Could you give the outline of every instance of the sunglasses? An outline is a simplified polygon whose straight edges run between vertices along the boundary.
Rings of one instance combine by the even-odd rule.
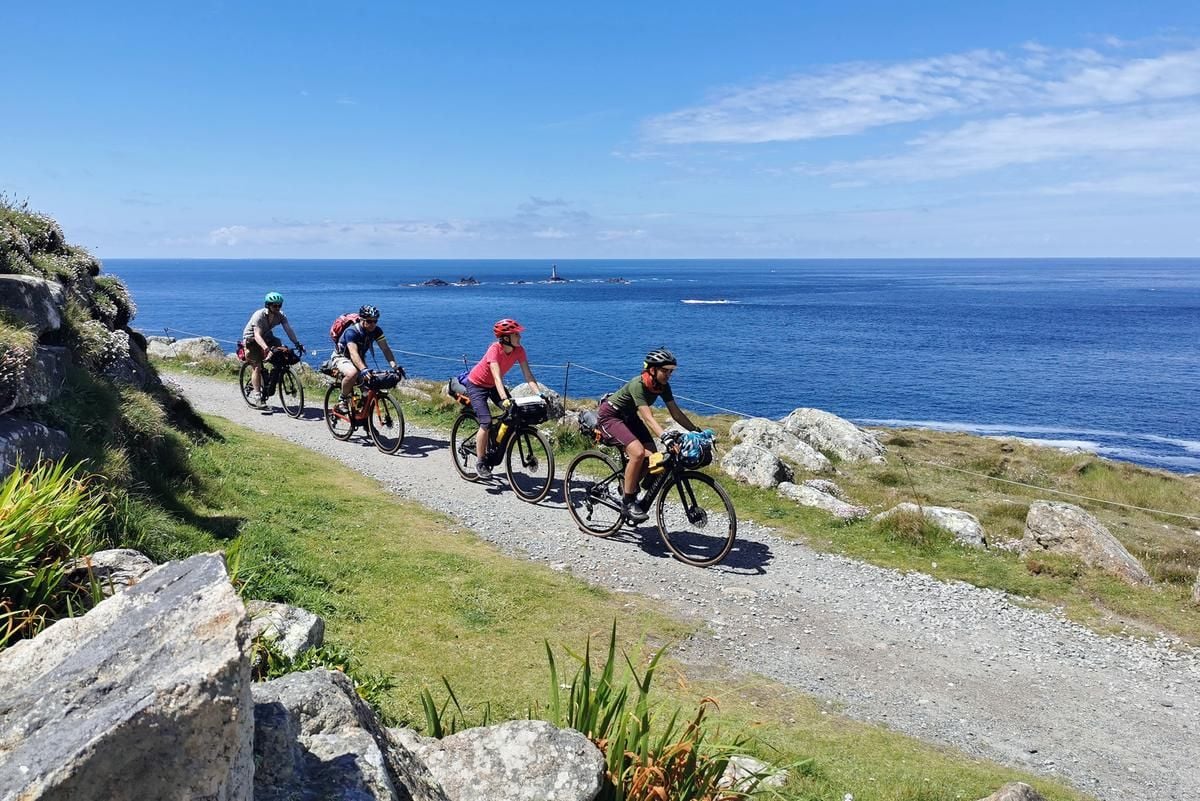
[[[269,304],[266,304],[268,308],[278,309],[282,307],[282,303],[273,303]]]

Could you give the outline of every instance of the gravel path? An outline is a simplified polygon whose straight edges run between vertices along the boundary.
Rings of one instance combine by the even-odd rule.
[[[669,557],[652,527],[604,540],[578,532],[555,490],[540,507],[520,502],[502,480],[484,486],[461,481],[446,455],[446,433],[409,427],[401,453],[386,457],[360,437],[342,443],[331,438],[311,397],[305,420],[254,411],[241,402],[230,383],[191,376],[173,376],[197,409],[316,450],[384,483],[394,493],[450,515],[509,554],[548,564],[611,590],[637,592],[658,600],[682,618],[704,621],[701,634],[672,651],[681,661],[759,674],[831,702],[839,711],[939,744],[1060,779],[1104,799],[1197,799],[1200,789],[1200,653],[1175,642],[1150,643],[1119,637],[1102,637],[1056,616],[1015,606],[1002,593],[871,566],[784,540],[748,520],[739,521],[738,543],[724,565],[707,569],[691,568]]]

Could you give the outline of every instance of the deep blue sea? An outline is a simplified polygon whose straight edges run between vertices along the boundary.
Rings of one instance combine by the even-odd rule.
[[[229,351],[267,290],[285,294],[285,312],[318,361],[328,353],[327,327],[337,314],[375,303],[393,349],[428,355],[401,355],[400,362],[414,375],[439,378],[459,371],[492,341],[490,326],[499,317],[515,317],[526,326],[525,344],[538,379],[576,396],[599,396],[616,382],[587,369],[628,379],[638,373],[643,353],[664,344],[680,357],[675,393],[738,412],[776,418],[799,406],[819,407],[860,422],[960,430],[989,435],[1012,435],[1184,472],[1200,471],[1200,260],[816,260],[558,261],[557,270],[567,283],[549,283],[550,261],[476,261],[106,260],[104,269],[126,280],[140,309],[133,325],[147,333],[204,334],[223,340]],[[479,286],[422,287],[432,277],[453,282],[470,275]]]

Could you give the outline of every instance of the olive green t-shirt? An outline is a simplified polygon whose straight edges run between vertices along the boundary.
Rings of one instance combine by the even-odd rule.
[[[673,401],[673,394],[668,383],[664,385],[661,392],[655,393],[645,387],[641,376],[639,375],[608,397],[608,402],[622,418],[631,418],[637,415],[637,409],[641,406],[652,406],[660,396],[666,404]]]

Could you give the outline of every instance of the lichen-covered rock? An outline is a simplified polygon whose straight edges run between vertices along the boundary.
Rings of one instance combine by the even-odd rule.
[[[325,624],[322,618],[308,610],[280,603],[253,600],[246,603],[250,621],[250,640],[262,635],[273,641],[284,655],[293,660],[303,651],[320,646],[323,642]]]
[[[793,476],[792,470],[767,449],[752,444],[742,443],[731,448],[720,461],[721,469],[730,476],[740,482],[760,487],[769,488],[777,485],[782,481],[790,481]]]
[[[797,408],[781,421],[784,428],[815,448],[827,453],[831,453],[848,462],[860,462],[883,463],[885,449],[876,436],[835,415],[822,410],[810,408]]]
[[[175,344],[175,349],[177,358],[198,359],[223,359],[226,355],[220,344],[214,338],[205,336],[178,340]]]
[[[62,312],[66,299],[65,289],[58,282],[25,275],[0,275],[0,308],[34,329],[35,335],[40,336],[44,333],[58,330],[62,323]]]
[[[778,490],[779,494],[799,504],[822,509],[829,512],[842,520],[849,521],[862,519],[870,513],[866,507],[852,505],[839,498],[806,485],[798,485],[788,482],[779,483]]]
[[[967,512],[947,507],[931,506],[926,505],[920,506],[910,502],[904,502],[874,517],[878,522],[897,514],[919,514],[935,525],[952,533],[958,542],[969,547],[987,548],[986,535],[977,517]]]
[[[67,454],[69,447],[69,440],[65,433],[35,422],[0,416],[0,480],[9,475],[18,465],[31,466],[40,459],[59,460]]]
[[[589,740],[577,731],[560,729],[544,721],[524,720],[466,730],[442,739],[423,743],[416,752],[453,801],[592,801],[601,790],[605,767],[603,755]]]
[[[765,448],[780,457],[790,460],[803,469],[813,472],[824,473],[833,471],[833,467],[828,458],[777,422],[764,418],[751,418],[737,421],[731,428],[730,435],[735,442],[742,442]]]
[[[66,374],[71,361],[67,348],[55,346],[39,346],[24,370],[24,374],[16,378],[13,384],[11,395],[4,393],[7,397],[7,403],[0,407],[0,414],[16,408],[47,404],[59,397],[66,379]]]
[[[844,492],[835,482],[825,479],[809,479],[802,482],[803,485],[816,490],[835,497],[842,500],[846,500]]]
[[[1043,550],[1075,556],[1088,565],[1113,574],[1130,584],[1149,585],[1153,581],[1146,570],[1098,520],[1078,506],[1061,502],[1037,501],[1029,507],[1021,550],[1027,552]]]
[[[532,396],[539,394],[543,395],[547,401],[549,419],[554,420],[561,419],[566,413],[564,401],[560,395],[543,383],[539,382],[540,393],[536,391],[527,383],[518,384],[509,391],[513,398]]]
[[[1028,784],[1021,782],[1012,782],[1005,785],[991,795],[978,801],[1045,801],[1044,797]]]
[[[79,585],[89,585],[93,583],[98,586],[102,594],[107,597],[123,591],[139,582],[146,574],[155,568],[155,563],[138,551],[131,549],[110,549],[103,550],[71,562],[68,568],[67,581]]]
[[[208,554],[162,565],[130,589],[105,600],[85,615],[59,621],[34,638],[17,643],[0,657],[0,798],[87,801],[135,801],[190,798],[218,801],[250,801],[252,789],[252,714],[249,664],[245,654],[244,609],[230,582],[221,555]]]

